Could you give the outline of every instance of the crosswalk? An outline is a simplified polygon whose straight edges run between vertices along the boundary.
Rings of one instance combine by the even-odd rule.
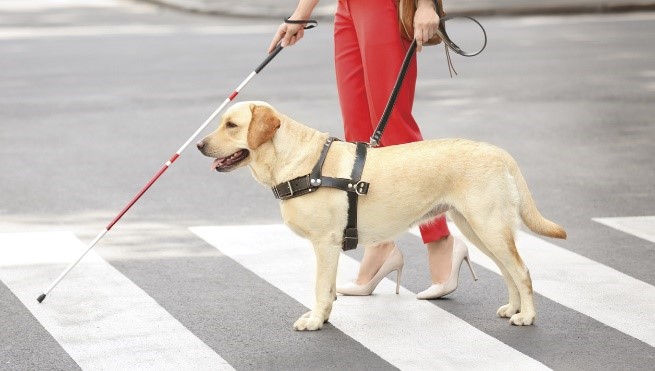
[[[44,305],[37,304],[35,297],[58,273],[84,249],[84,244],[71,231],[48,232],[0,233],[0,280],[82,369],[171,369],[221,370],[239,368],[228,363],[220,350],[209,346],[141,288],[93,251],[67,277],[64,285],[53,292]],[[471,323],[431,302],[415,300],[415,293],[405,287],[395,296],[395,283],[385,278],[371,297],[339,297],[330,318],[331,326],[363,346],[389,365],[404,370],[449,369],[507,369],[536,370],[558,368],[551,355],[530,351]],[[536,294],[565,307],[567,311],[597,322],[600,329],[588,331],[616,336],[614,340],[634,349],[646,359],[655,358],[655,327],[652,322],[655,311],[655,287],[521,231],[517,242],[520,252],[531,271]],[[308,308],[313,307],[314,256],[310,245],[283,225],[250,225],[246,226],[201,226],[188,228],[192,234],[284,294]],[[344,254],[340,258],[338,280],[343,283],[356,275],[358,261]],[[471,249],[471,259],[487,274],[498,274],[497,269],[488,258],[475,249]],[[540,323],[531,328],[512,327],[503,322],[506,334],[535,332],[552,325]],[[301,312],[289,314],[289,325],[278,330],[281,337],[295,336],[291,325]],[[262,299],[261,317],[265,319],[267,301]],[[484,312],[485,321],[498,321],[492,314]],[[498,292],[498,296],[504,300],[506,292]],[[460,233],[451,225],[454,234]]]
[[[456,317],[424,301],[417,301],[410,291],[403,289],[399,297],[395,296],[395,284],[386,278],[377,288],[382,294],[366,301],[366,305],[362,305],[362,297],[340,297],[334,307],[330,321],[335,326],[400,369],[461,369],[508,368],[513,365],[526,369],[545,369],[543,365],[469,325]],[[307,242],[294,235],[283,225],[232,227],[192,227],[192,231],[225,254],[308,307],[313,307],[314,300],[312,286],[314,270],[313,250]],[[356,275],[358,264],[354,259],[342,255],[340,259],[338,278],[343,281]],[[386,325],[373,327],[364,326],[362,318]],[[485,344],[474,353],[470,352],[470,343]],[[401,334],[412,334],[399,343],[394,340]],[[455,343],[450,335],[455,334],[460,339]],[[429,343],[430,347],[422,346]]]

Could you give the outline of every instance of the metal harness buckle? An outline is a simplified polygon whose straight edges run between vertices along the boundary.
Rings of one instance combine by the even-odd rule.
[[[369,183],[362,181],[360,181],[356,183],[354,188],[357,195],[363,195],[367,194],[369,185]]]
[[[287,181],[287,183],[290,193],[287,197],[292,197],[294,194],[293,187],[292,189],[291,181]]]

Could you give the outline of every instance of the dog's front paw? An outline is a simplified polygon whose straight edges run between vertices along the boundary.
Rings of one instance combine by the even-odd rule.
[[[520,326],[528,326],[533,324],[535,317],[535,313],[518,313],[513,315],[512,315],[510,319],[510,324]]]
[[[509,318],[513,316],[515,314],[519,312],[519,307],[515,306],[510,303],[502,306],[497,310],[497,315],[500,317]]]
[[[304,330],[312,331],[321,329],[325,320],[316,315],[312,316],[312,311],[306,313],[297,320],[294,324],[294,329],[298,331],[306,331]]]

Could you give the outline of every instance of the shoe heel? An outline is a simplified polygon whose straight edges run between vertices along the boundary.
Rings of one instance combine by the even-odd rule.
[[[397,269],[396,289],[396,294],[399,294],[400,282],[401,275],[402,271],[402,265],[401,267]]]
[[[467,263],[468,266],[472,274],[475,281],[479,280],[474,270],[470,261],[469,255],[467,254],[464,258]]]

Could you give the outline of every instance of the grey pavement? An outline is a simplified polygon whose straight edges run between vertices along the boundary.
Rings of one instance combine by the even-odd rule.
[[[445,12],[457,14],[480,15],[525,15],[548,14],[577,13],[619,12],[642,10],[655,10],[655,1],[651,0],[553,0],[547,1],[525,0],[444,0]],[[251,0],[247,1],[231,0],[143,0],[196,12],[210,13],[226,15],[281,18],[289,15],[294,9],[298,0]],[[321,1],[312,15],[316,18],[330,18],[334,13],[337,1]]]

